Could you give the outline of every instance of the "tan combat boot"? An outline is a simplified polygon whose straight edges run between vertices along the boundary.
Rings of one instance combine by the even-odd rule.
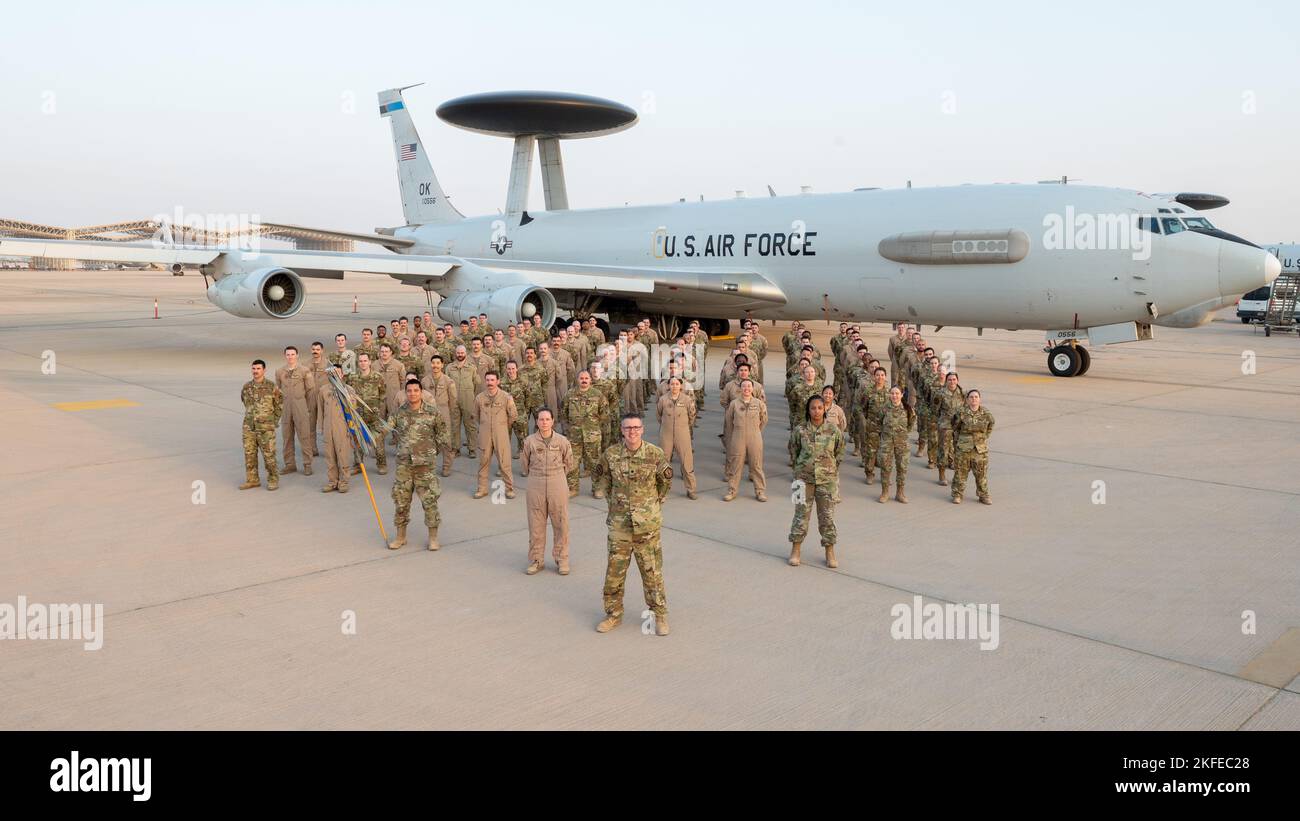
[[[962,504],[962,496],[953,496],[952,499],[953,504]]]
[[[723,498],[723,502],[731,502],[737,497],[737,493],[729,489]]]
[[[596,629],[598,633],[607,633],[620,625],[622,620],[622,616],[607,616],[604,620],[597,625]]]
[[[838,565],[834,549],[834,545],[830,545],[825,547],[826,559],[826,563],[828,567],[834,569],[838,567]]]
[[[908,502],[905,492],[904,485],[900,483],[896,488],[895,500],[906,505]]]
[[[560,575],[569,575],[570,571],[570,567],[568,559],[560,559],[557,564],[557,570]]]
[[[429,540],[427,549],[431,551],[436,551],[440,549],[440,545],[438,539],[438,527],[429,527],[428,530]]]
[[[296,473],[297,469],[295,465],[287,465],[279,471],[281,475]]]
[[[990,498],[988,495],[979,497],[980,502],[985,505],[991,505],[992,503]]]
[[[310,464],[304,465],[303,473],[305,476],[309,476],[313,475],[313,470]]]
[[[756,497],[757,501],[761,502],[765,502],[768,500],[765,492],[761,491],[756,491]]]
[[[406,543],[406,534],[407,526],[405,524],[397,526],[397,531],[394,540],[388,544],[389,549],[394,550],[402,548]]]
[[[656,636],[665,636],[669,635],[670,630],[666,614],[655,614]]]
[[[531,561],[525,572],[528,575],[535,575],[543,570],[543,562],[539,561]]]
[[[792,547],[790,556],[787,563],[791,566],[799,566],[801,562],[801,552],[802,540],[792,542]]]
[[[274,491],[278,489],[278,476],[274,477],[269,477],[266,486],[268,491]]]
[[[261,486],[260,480],[256,477],[250,477],[246,479],[245,483],[239,486],[239,490],[244,490],[259,487]]]
[[[942,466],[939,467],[938,485],[943,486],[948,486],[948,483],[945,477],[945,468]]]
[[[889,499],[888,489],[887,486],[882,486],[882,490],[880,495],[877,501],[880,503],[887,503]]]

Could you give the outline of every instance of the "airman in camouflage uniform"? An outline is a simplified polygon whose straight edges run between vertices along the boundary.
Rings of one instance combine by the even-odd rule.
[[[440,487],[436,473],[437,451],[450,447],[450,432],[438,410],[423,400],[423,392],[418,381],[411,380],[405,387],[407,400],[387,422],[395,444],[397,467],[392,493],[395,505],[394,523],[397,531],[394,541],[389,543],[389,549],[399,549],[406,544],[406,532],[410,517],[412,494],[419,492],[429,535],[428,550],[439,550],[437,537],[440,520],[438,506]]]
[[[934,414],[937,425],[937,445],[938,485],[948,486],[945,476],[945,469],[955,470],[954,449],[952,434],[953,417],[963,408],[964,398],[959,386],[958,375],[954,372],[946,375],[943,387],[935,391]]]
[[[887,384],[888,376],[882,366],[875,371],[873,383],[862,394],[863,431],[865,479],[868,485],[873,483],[879,453],[880,433],[879,419],[881,413],[889,403],[890,389]]]
[[[607,632],[620,625],[623,615],[624,587],[630,559],[634,556],[641,575],[646,606],[655,614],[657,636],[669,634],[660,532],[662,524],[662,504],[671,489],[672,469],[664,452],[655,445],[643,441],[644,427],[642,420],[634,415],[627,415],[621,422],[622,441],[606,450],[597,466],[594,481],[607,498],[608,552],[607,570],[603,593],[606,618],[596,627],[598,632]]]
[[[260,450],[267,475],[267,490],[277,490],[279,477],[275,449],[275,432],[283,412],[283,395],[274,383],[265,379],[265,362],[259,359],[253,361],[251,368],[252,379],[241,388],[241,401],[245,408],[242,437],[245,457],[246,481],[239,489],[249,489],[260,486],[257,457]]]
[[[839,428],[825,417],[823,399],[814,393],[809,399],[806,406],[807,420],[797,425],[790,437],[790,449],[794,464],[794,492],[795,510],[788,539],[793,544],[788,564],[796,566],[800,565],[802,543],[806,537],[813,504],[816,505],[820,541],[825,549],[827,567],[838,567],[834,549],[838,537],[832,514],[838,494],[838,468],[843,456],[844,438]]]
[[[813,396],[820,396],[824,383],[817,376],[813,365],[806,365],[803,371],[801,379],[792,386],[790,393],[790,400],[792,413],[790,423],[792,429],[807,420],[806,413],[808,399]]]
[[[519,376],[526,386],[525,404],[518,408],[519,414],[524,417],[526,422],[534,421],[537,412],[545,403],[545,387],[547,379],[547,373],[538,360],[536,348],[531,345],[525,351],[525,363],[519,370]]]
[[[574,452],[574,470],[568,475],[568,484],[571,496],[579,492],[580,477],[585,474],[593,477],[602,452],[601,446],[609,412],[608,402],[604,394],[593,385],[591,376],[586,370],[578,373],[578,388],[570,392],[565,401],[563,415],[568,427],[568,437]],[[593,478],[593,495],[600,499],[600,492]]]
[[[346,348],[347,338],[345,334],[340,333],[335,336],[336,350],[329,354],[328,361],[332,364],[336,364],[341,366],[345,375],[350,375],[356,373],[356,353]]]
[[[955,444],[956,471],[952,483],[952,498],[954,503],[961,503],[968,472],[974,471],[979,502],[987,505],[991,504],[987,480],[988,454],[988,439],[994,427],[994,417],[980,405],[980,394],[976,389],[967,393],[965,406],[953,416],[952,434]]]
[[[387,456],[382,429],[384,417],[383,410],[386,406],[386,382],[383,376],[373,369],[368,353],[364,352],[358,353],[358,373],[345,378],[345,382],[353,389],[365,406],[357,405],[357,410],[362,420],[374,435],[377,467],[380,475],[387,474]],[[353,473],[359,472],[359,468],[354,464]],[[359,460],[359,455],[354,452],[354,457]]]
[[[888,404],[877,413],[879,431],[878,460],[881,472],[882,490],[878,502],[887,503],[891,472],[897,471],[895,499],[906,504],[905,485],[908,463],[908,432],[916,427],[916,412],[902,402],[902,389],[896,386],[890,389]]]
[[[518,413],[511,426],[511,430],[518,448],[522,449],[524,441],[528,436],[528,419],[524,410],[530,389],[528,384],[520,377],[518,363],[512,360],[506,363],[505,376],[499,381],[499,387],[511,395],[515,402]],[[512,458],[520,458],[517,451],[512,454]]]

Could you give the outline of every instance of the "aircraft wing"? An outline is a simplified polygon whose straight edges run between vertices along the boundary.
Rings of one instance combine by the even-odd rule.
[[[442,276],[456,266],[457,261],[449,257],[383,253],[358,253],[284,249],[266,249],[255,253],[241,249],[129,244],[110,242],[16,239],[0,239],[0,256],[31,256],[95,261],[149,263],[168,266],[178,264],[189,267],[213,264],[228,254],[240,259],[257,258],[258,264],[289,268],[303,277],[342,278],[345,271],[386,274],[400,278],[412,277],[422,280]]]

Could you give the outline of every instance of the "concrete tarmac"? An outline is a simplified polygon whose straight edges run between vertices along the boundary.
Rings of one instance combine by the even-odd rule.
[[[696,438],[697,501],[687,500],[679,477],[665,508],[664,553],[672,636],[644,633],[639,575],[629,571],[626,622],[612,634],[597,635],[605,560],[604,503],[584,492],[571,502],[573,574],[527,576],[524,494],[501,505],[471,499],[476,462],[462,456],[442,486],[442,551],[420,550],[422,515],[414,505],[411,547],[386,550],[359,476],[347,495],[321,494],[325,471],[285,476],[278,491],[236,489],[243,479],[239,390],[257,356],[278,368],[283,345],[323,341],[426,308],[422,292],[378,276],[307,282],[307,308],[292,321],[240,320],[207,303],[199,276],[130,271],[2,271],[0,275],[0,400],[6,432],[0,470],[0,603],[101,603],[105,614],[102,649],[89,652],[74,640],[0,640],[0,729],[445,728],[1298,729],[1300,719],[1300,340],[1252,332],[1225,310],[1206,328],[1156,330],[1156,342],[1094,348],[1090,374],[1073,380],[1047,376],[1042,333],[947,328],[926,336],[937,350],[953,349],[964,386],[979,388],[997,423],[990,447],[991,505],[952,505],[922,459],[911,459],[907,504],[877,504],[856,457],[847,457],[841,475],[839,570],[826,569],[814,533],[805,543],[803,567],[786,566],[791,513],[780,339],[787,325],[766,323],[771,420],[765,438],[770,502],[758,503],[746,481],[736,502],[724,503],[716,381],[724,344],[711,350],[705,416]],[[997,649],[970,639],[895,639],[895,614],[918,595],[926,602],[998,605]],[[371,478],[391,535],[391,474]],[[871,349],[883,356],[889,326],[864,327]]]

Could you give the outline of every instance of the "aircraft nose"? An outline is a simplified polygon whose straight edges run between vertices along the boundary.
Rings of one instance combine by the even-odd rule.
[[[1281,272],[1281,262],[1266,250],[1233,242],[1224,241],[1220,244],[1218,265],[1221,296],[1236,296],[1272,282]]]

